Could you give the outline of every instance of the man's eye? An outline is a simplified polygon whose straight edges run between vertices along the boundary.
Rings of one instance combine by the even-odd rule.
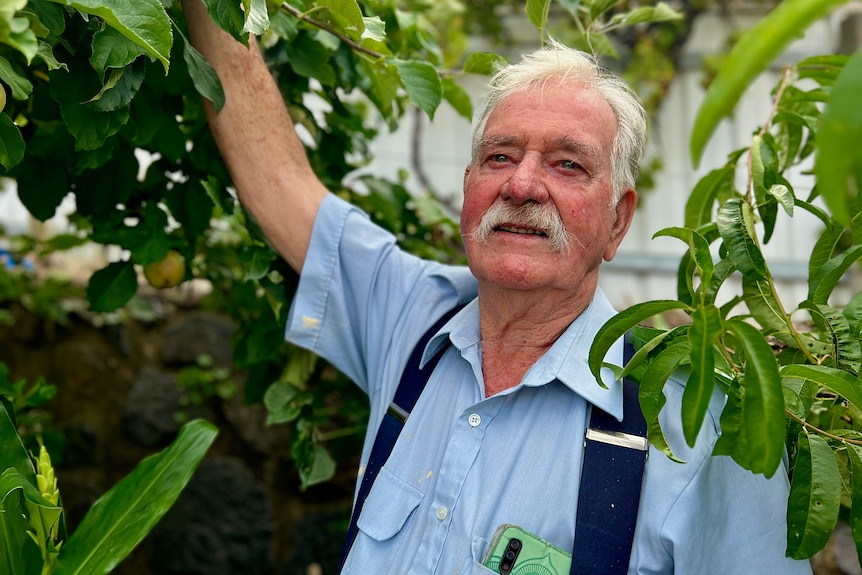
[[[576,170],[581,168],[580,164],[574,161],[570,160],[563,160],[559,164],[561,168],[569,170]]]
[[[508,161],[508,156],[504,154],[492,154],[489,158],[490,161],[498,163],[503,163]]]

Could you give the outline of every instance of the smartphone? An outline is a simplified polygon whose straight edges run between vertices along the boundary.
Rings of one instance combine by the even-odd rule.
[[[561,549],[516,525],[504,524],[498,528],[491,542],[482,563],[486,568],[503,575],[568,575],[571,567],[571,554]]]

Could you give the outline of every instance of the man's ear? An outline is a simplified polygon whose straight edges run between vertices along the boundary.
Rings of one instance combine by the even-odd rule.
[[[469,164],[465,169],[463,180],[462,191],[466,191],[467,183],[467,181],[471,172],[472,168],[472,164]]]
[[[630,226],[637,207],[638,197],[636,190],[632,187],[628,187],[623,190],[617,203],[613,209],[615,214],[615,219],[613,223],[610,236],[609,241],[604,253],[604,259],[609,262],[615,255],[618,248]]]

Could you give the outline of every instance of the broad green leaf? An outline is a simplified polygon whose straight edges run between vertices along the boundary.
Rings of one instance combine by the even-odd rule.
[[[508,63],[506,59],[498,54],[489,52],[476,52],[469,55],[464,63],[463,72],[468,73],[491,76],[496,73],[500,68]]]
[[[311,395],[300,390],[294,384],[287,381],[277,381],[268,388],[264,395],[264,404],[268,412],[266,424],[271,425],[289,422],[298,418],[303,407],[310,404],[313,399]]]
[[[301,76],[318,79],[324,86],[334,87],[336,83],[336,74],[329,61],[331,56],[330,50],[307,33],[300,33],[295,40],[286,46],[287,55],[290,64],[294,71]]]
[[[114,28],[106,28],[97,32],[93,37],[92,52],[90,62],[93,67],[102,77],[108,68],[123,68],[129,65],[141,55],[147,53],[143,47],[129,39]]]
[[[618,340],[630,329],[647,319],[668,311],[681,309],[688,312],[691,308],[682,302],[674,300],[654,300],[634,305],[612,317],[598,331],[594,339],[589,353],[588,362],[591,371],[599,385],[604,385],[601,379],[600,373],[603,362],[608,350]]]
[[[428,62],[413,60],[408,61],[397,59],[391,60],[396,66],[403,82],[409,98],[424,111],[433,120],[434,112],[442,100],[443,92],[442,82],[436,68]]]
[[[675,370],[688,359],[691,350],[690,343],[686,340],[680,340],[663,350],[651,361],[639,383],[639,400],[641,408],[648,426],[648,439],[653,445],[671,459],[678,462],[682,461],[674,455],[667,441],[660,424],[659,415],[666,402],[666,398],[663,392],[664,385]]]
[[[269,19],[266,0],[242,0],[242,4],[244,8],[245,21],[242,31],[253,34],[258,36],[263,34],[269,27]]]
[[[856,179],[862,168],[862,154],[859,144],[862,139],[862,108],[858,104],[858,96],[862,89],[862,50],[858,50],[848,62],[832,89],[830,100],[824,110],[816,140],[817,148],[814,171],[817,178],[817,188],[836,220],[846,225],[856,214],[851,211],[852,199],[859,195],[861,182]]]
[[[816,304],[826,303],[834,288],[851,266],[862,257],[862,245],[857,245],[832,258],[826,262],[809,276],[809,288],[808,299]]]
[[[41,560],[38,549],[29,534],[30,527],[21,508],[22,493],[25,486],[29,486],[31,491],[36,489],[15,468],[9,468],[0,474],[0,571],[5,575],[34,575],[40,572]]]
[[[472,120],[473,109],[470,95],[459,85],[452,78],[446,78],[442,80],[443,84],[443,97],[460,115],[468,120]]]
[[[17,100],[24,100],[28,98],[32,92],[33,86],[29,79],[18,74],[13,68],[6,58],[0,57],[0,78],[10,89],[12,97]]]
[[[590,20],[594,22],[596,21],[616,4],[617,4],[617,0],[593,0],[588,3]]]
[[[693,322],[687,336],[691,345],[691,371],[687,380],[682,399],[682,420],[684,436],[689,446],[694,446],[704,420],[715,386],[713,347],[723,328],[719,310],[714,306],[697,307],[692,314]]]
[[[862,388],[859,384],[859,380],[851,374],[846,371],[825,366],[792,364],[781,367],[780,372],[782,378],[793,378],[811,382],[819,387],[824,387],[836,393],[847,400],[858,409],[862,409]]]
[[[719,231],[728,251],[728,256],[743,275],[755,277],[759,280],[768,278],[768,272],[764,258],[753,237],[752,232],[746,222],[746,212],[750,212],[750,206],[738,198],[732,198],[719,208],[716,220]]]
[[[183,54],[190,76],[198,93],[212,102],[216,111],[220,111],[225,102],[225,96],[221,82],[214,68],[210,65],[199,51],[192,46],[190,42],[184,38],[183,48],[184,46]]]
[[[110,26],[146,50],[148,55],[162,63],[166,74],[169,70],[171,48],[173,39],[171,22],[160,0],[134,0],[134,8],[124,2],[115,1],[109,2],[102,0],[49,0],[76,9],[84,13],[100,17]]]
[[[312,15],[316,19],[330,25],[337,31],[358,42],[365,30],[365,22],[360,8],[356,0],[316,0],[315,5],[315,10]]]
[[[703,99],[695,120],[690,143],[690,153],[693,164],[698,167],[705,146],[721,120],[733,110],[742,94],[753,82],[756,77],[775,61],[788,45],[810,26],[825,16],[835,7],[844,4],[847,0],[785,0],[777,5],[769,14],[744,34],[731,50]]]
[[[539,31],[539,36],[544,42],[545,34],[545,27],[548,22],[548,11],[551,6],[551,0],[527,0],[527,17],[530,21]]]
[[[137,291],[137,276],[133,265],[131,261],[112,262],[106,267],[94,272],[89,281],[86,293],[90,306],[94,311],[107,312],[113,311],[126,304]]]
[[[744,371],[743,416],[751,471],[771,477],[779,467],[784,453],[784,440],[785,418],[782,386],[776,359],[772,348],[758,329],[743,321],[731,319],[725,323],[726,328],[733,333],[741,346],[745,356]]]
[[[848,458],[850,463],[851,481],[851,502],[850,525],[858,555],[862,557],[862,447],[847,443]]]
[[[4,403],[0,401],[0,470],[15,469],[31,483],[35,485],[36,481],[34,468],[26,449],[23,444],[10,414],[7,410]]]
[[[239,2],[225,2],[222,0],[202,0],[207,9],[207,12],[216,24],[237,39],[242,37],[245,18]]]
[[[377,42],[384,42],[386,38],[386,26],[384,21],[378,16],[373,17],[363,17],[364,27],[361,38],[364,40],[368,39]]]
[[[611,18],[610,23],[616,25],[632,26],[637,24],[663,22],[681,20],[684,18],[683,14],[675,10],[664,2],[660,2],[654,6],[644,6],[627,13],[615,15]]]
[[[143,61],[136,61],[122,68],[111,68],[108,80],[99,92],[88,102],[97,110],[104,112],[112,112],[128,108],[143,83],[146,71],[146,67]]]
[[[15,166],[23,159],[25,151],[25,144],[18,126],[16,126],[6,113],[0,113],[0,163],[7,170]]]
[[[825,545],[834,530],[840,509],[841,487],[840,473],[835,456],[826,441],[817,435],[811,435],[804,428],[799,435],[797,456],[795,462],[788,504],[788,515],[787,526],[788,532],[787,555],[796,559],[805,559],[811,557]]]
[[[32,62],[33,58],[38,54],[38,43],[35,32],[31,27],[30,22],[26,17],[16,15],[8,19],[4,18],[0,18],[0,43],[8,45],[24,55],[28,64]]]
[[[306,460],[306,464],[300,467],[299,471],[301,480],[301,489],[320,483],[324,482],[332,478],[335,472],[336,464],[326,449],[321,445],[314,443],[311,457]]]
[[[142,461],[131,474],[125,477],[91,507],[77,528],[61,548],[54,575],[100,575],[108,573],[136,546],[169,509],[189,480],[216,436],[217,430],[211,423],[197,420],[184,425],[174,442],[165,450]]]

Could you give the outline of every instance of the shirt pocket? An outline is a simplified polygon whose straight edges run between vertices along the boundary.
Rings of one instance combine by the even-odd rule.
[[[377,541],[385,541],[390,539],[400,532],[409,517],[422,501],[423,493],[410,486],[383,468],[379,473],[365,502],[357,524],[358,528],[364,533]]]
[[[472,540],[471,549],[471,556],[462,570],[461,575],[489,575],[498,573],[482,565],[482,560],[487,550],[488,545],[488,541],[479,536],[474,535]]]

